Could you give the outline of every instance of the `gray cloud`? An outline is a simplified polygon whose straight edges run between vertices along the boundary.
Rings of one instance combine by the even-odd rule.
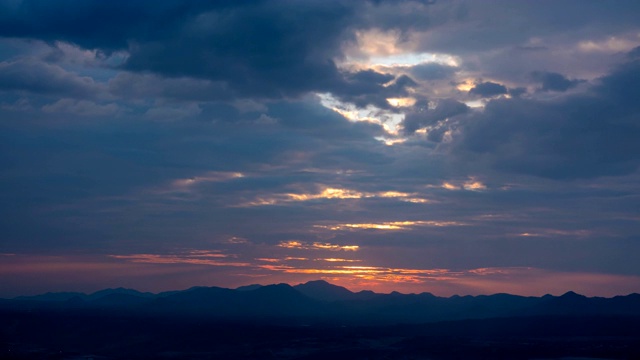
[[[444,65],[436,63],[427,63],[425,64],[421,64],[411,67],[410,72],[415,78],[422,80],[442,80],[451,78],[459,69],[453,66]]]
[[[119,108],[115,103],[105,104],[98,104],[92,101],[82,100],[76,100],[65,98],[67,99],[60,99],[54,103],[43,106],[42,111],[46,113],[51,112],[73,113],[81,116],[92,117],[112,116],[117,114]]]
[[[257,97],[275,99],[302,95],[310,91],[335,93],[359,104],[371,103],[381,106],[386,104],[376,93],[402,94],[411,83],[404,77],[397,79],[395,87],[384,88],[374,80],[339,70],[333,60],[343,58],[341,47],[343,43],[353,40],[353,29],[376,26],[382,18],[395,16],[410,7],[422,5],[406,3],[394,8],[383,3],[324,2],[306,2],[293,5],[287,2],[217,2],[213,4],[171,1],[150,8],[141,4],[115,5],[92,1],[53,6],[40,1],[24,1],[16,8],[8,7],[5,26],[0,26],[0,35],[41,39],[48,41],[67,41],[88,49],[95,49],[105,53],[123,51],[128,54],[121,68],[140,73],[151,72],[161,77],[176,78],[178,82],[191,77],[193,87],[204,87],[201,97]],[[123,91],[122,96],[129,96],[132,91],[120,85],[133,75],[120,74],[111,84],[111,91]],[[382,7],[396,10],[371,16],[374,10]],[[139,80],[148,83],[153,80],[145,73]],[[365,8],[371,10],[367,16],[362,16],[361,11]],[[138,91],[145,85],[135,84],[134,88]],[[69,9],[60,14],[62,8]]]
[[[390,162],[385,146],[372,138],[383,133],[379,125],[368,123],[351,123],[338,114],[313,102],[269,104],[266,115],[278,121],[267,123],[246,122],[242,119],[249,114],[225,110],[224,106],[203,108],[205,115],[227,111],[223,121],[194,121],[191,116],[181,121],[161,122],[140,121],[140,115],[123,113],[116,119],[103,120],[101,110],[108,110],[93,103],[62,100],[46,108],[50,115],[59,115],[68,123],[92,117],[95,122],[79,133],[72,127],[40,128],[33,120],[1,124],[0,166],[4,169],[0,182],[1,212],[10,211],[12,215],[1,219],[0,225],[12,239],[2,243],[2,251],[24,249],[31,247],[65,249],[81,246],[93,249],[123,245],[119,240],[109,245],[109,239],[135,237],[142,248],[151,242],[172,246],[177,231],[193,240],[185,240],[185,244],[197,244],[205,235],[197,224],[210,215],[226,221],[225,233],[246,232],[237,220],[253,212],[270,213],[271,220],[255,219],[256,228],[268,233],[281,233],[271,226],[289,221],[282,215],[290,210],[273,213],[273,209],[228,210],[233,206],[274,191],[290,192],[314,186],[318,183],[333,184],[337,172],[346,170],[368,172]],[[214,183],[192,188],[172,188],[174,181],[204,176],[211,172],[241,172],[248,177],[232,184]],[[150,117],[164,116],[172,120],[189,115],[176,108],[157,107]],[[305,232],[310,223],[301,219]],[[297,211],[299,218],[309,213]],[[174,219],[162,225],[161,219]],[[283,239],[274,236],[274,244]],[[258,236],[250,231],[251,238]],[[270,241],[266,233],[264,241]]]
[[[478,95],[484,97],[490,97],[503,94],[507,94],[508,92],[507,88],[504,85],[492,82],[481,82],[476,84],[473,88],[469,90],[469,94]]]
[[[76,98],[89,98],[94,97],[99,94],[103,90],[102,86],[89,77],[82,77],[69,72],[58,66],[42,62],[34,58],[22,58],[12,61],[5,61],[0,63],[0,91],[15,91],[39,94],[44,95],[61,95]]]
[[[188,78],[184,77],[180,78],[164,78],[150,74],[142,74],[127,72],[121,72],[108,81],[108,90],[112,95],[121,97],[125,99],[164,99],[194,101],[206,101],[227,100],[233,98],[233,94],[226,83],[208,80]]]
[[[557,36],[569,41],[608,37],[602,34],[624,33],[635,30],[634,18],[640,10],[640,4],[631,1],[616,3],[615,7],[596,1],[586,1],[574,0],[564,1],[560,4],[551,0],[546,0],[535,2],[513,2],[506,0],[493,0],[479,3],[459,0],[438,2],[429,8],[430,32],[422,39],[420,48],[429,51],[439,51],[460,54],[475,54],[487,51],[512,47],[516,45],[536,45],[528,42],[533,39],[549,39]],[[510,11],[497,11],[498,8]]]
[[[640,153],[640,144],[635,140],[640,134],[637,118],[639,107],[636,100],[640,83],[640,64],[637,60],[619,67],[616,71],[600,80],[600,85],[593,87],[591,93],[565,97],[552,102],[520,99],[504,99],[490,101],[482,113],[472,117],[464,126],[464,135],[456,145],[457,151],[474,155],[490,162],[492,166],[509,171],[529,174],[552,178],[587,178],[608,175],[622,175],[634,172],[638,168]]]
[[[346,73],[346,80],[343,86],[332,90],[332,93],[336,95],[342,101],[352,103],[360,107],[365,107],[370,104],[374,105],[382,109],[390,109],[391,105],[388,102],[386,98],[403,97],[408,95],[408,89],[415,87],[418,84],[412,79],[406,75],[401,75],[397,77],[389,74],[383,74],[370,70],[367,70],[354,73]]]
[[[531,74],[533,79],[541,84],[540,91],[556,91],[563,92],[578,85],[583,80],[570,80],[563,76],[562,74],[550,72],[544,72],[536,71]]]
[[[440,121],[459,115],[467,113],[469,111],[469,107],[465,104],[453,99],[443,99],[439,101],[434,109],[429,109],[427,101],[423,100],[416,103],[414,107],[414,111],[407,114],[406,115],[403,123],[404,131],[408,133],[412,133],[416,130],[422,127],[433,125]]]

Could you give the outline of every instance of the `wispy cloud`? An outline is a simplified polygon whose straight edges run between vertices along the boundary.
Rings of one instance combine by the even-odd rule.
[[[178,254],[138,254],[116,255],[108,255],[115,259],[125,260],[130,262],[139,263],[162,264],[188,264],[197,265],[218,266],[241,267],[248,267],[253,265],[247,262],[240,262],[228,259],[234,259],[235,256],[204,250],[194,250]]]
[[[404,230],[419,227],[438,227],[461,226],[468,225],[464,223],[455,221],[438,221],[432,220],[430,221],[395,221],[376,223],[348,223],[329,225],[314,225],[315,228],[320,228],[334,231],[343,230],[365,230],[369,229],[376,230]]]
[[[342,251],[358,251],[360,246],[356,245],[341,245],[329,243],[319,242],[314,242],[310,243],[293,240],[288,241],[283,241],[278,244],[279,247],[291,249],[312,250],[319,250]]]
[[[313,201],[316,200],[352,200],[372,198],[382,198],[395,199],[401,201],[419,203],[428,203],[429,200],[415,193],[410,193],[397,191],[365,192],[352,189],[327,187],[323,187],[319,192],[295,193],[287,193],[266,195],[258,196],[256,199],[239,205],[243,207],[252,206],[281,205],[288,203]]]

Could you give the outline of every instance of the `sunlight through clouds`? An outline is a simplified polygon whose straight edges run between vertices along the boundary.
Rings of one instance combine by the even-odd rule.
[[[185,264],[198,265],[217,266],[240,267],[248,267],[253,266],[247,262],[229,261],[225,259],[230,258],[236,258],[233,256],[216,253],[202,252],[189,253],[177,254],[169,254],[165,255],[159,254],[141,254],[119,255],[109,255],[109,257],[116,259],[124,260],[136,263],[165,264]]]
[[[330,225],[314,225],[315,228],[320,228],[334,231],[343,230],[357,230],[361,229],[365,230],[369,229],[376,230],[404,230],[416,227],[437,227],[460,226],[465,226],[465,223],[453,221],[391,221],[393,222],[371,223],[350,223]]]
[[[382,126],[389,136],[399,135],[399,127],[404,119],[404,114],[391,111],[379,108],[373,105],[368,105],[364,108],[360,108],[353,104],[341,101],[331,94],[326,93],[324,94],[317,94],[320,99],[320,103],[324,106],[338,113],[353,122],[370,122]]]
[[[428,203],[430,200],[420,197],[418,194],[395,191],[371,192],[362,192],[350,189],[326,187],[318,193],[296,193],[276,194],[268,196],[259,196],[256,200],[240,205],[243,206],[255,206],[280,205],[292,202],[303,202],[317,200],[355,200],[360,199],[383,198],[394,199],[399,201],[417,203]]]
[[[316,242],[310,243],[292,240],[288,241],[282,241],[277,246],[290,249],[313,250],[318,250],[341,251],[359,251],[359,245],[341,245],[328,243]]]

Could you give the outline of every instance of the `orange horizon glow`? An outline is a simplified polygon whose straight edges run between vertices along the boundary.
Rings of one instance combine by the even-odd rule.
[[[249,261],[220,257],[217,252],[195,250],[172,255],[142,254],[96,256],[59,256],[11,255],[3,256],[4,262],[0,264],[0,272],[4,279],[14,279],[22,284],[38,283],[42,273],[47,273],[49,283],[40,286],[44,291],[77,291],[85,289],[99,290],[109,287],[118,287],[135,282],[136,286],[126,285],[141,291],[159,292],[199,286],[216,286],[234,288],[238,286],[258,283],[264,285],[284,282],[292,285],[321,279],[354,291],[371,290],[380,293],[400,292],[407,293],[429,292],[439,296],[509,293],[523,296],[560,295],[570,290],[589,296],[614,296],[637,292],[640,288],[640,276],[554,271],[528,267],[490,267],[461,270],[402,268],[369,265],[360,259],[287,257],[259,258]],[[217,276],[207,269],[221,269]]]

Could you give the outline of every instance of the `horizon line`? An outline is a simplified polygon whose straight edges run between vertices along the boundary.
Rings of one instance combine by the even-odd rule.
[[[546,296],[561,297],[569,294],[573,294],[587,298],[608,298],[623,297],[633,295],[640,295],[640,292],[633,292],[626,294],[619,294],[611,296],[590,296],[579,293],[572,290],[568,290],[561,294],[557,295],[550,293],[546,293],[542,295],[524,295],[513,293],[501,292],[471,295],[473,294],[455,294],[448,296],[438,295],[428,291],[407,293],[394,290],[390,292],[378,292],[366,289],[358,291],[354,291],[345,286],[335,284],[322,279],[317,279],[295,284],[285,282],[264,284],[255,283],[233,287],[197,285],[182,289],[168,290],[156,292],[140,290],[123,286],[103,288],[92,292],[78,291],[48,291],[31,295],[19,295],[11,297],[0,297],[0,299],[9,300],[15,300],[21,298],[28,298],[51,294],[75,293],[90,296],[103,291],[110,290],[125,290],[134,291],[143,294],[159,295],[165,293],[189,291],[189,290],[201,288],[217,288],[238,291],[251,291],[256,290],[239,290],[242,288],[254,286],[263,287],[286,285],[295,289],[296,286],[305,285],[311,283],[315,283],[322,282],[337,288],[342,288],[354,294],[365,292],[369,292],[380,295],[389,295],[393,294],[408,295],[416,295],[427,294],[441,298],[472,297],[502,295],[508,295],[512,296],[541,298]]]

